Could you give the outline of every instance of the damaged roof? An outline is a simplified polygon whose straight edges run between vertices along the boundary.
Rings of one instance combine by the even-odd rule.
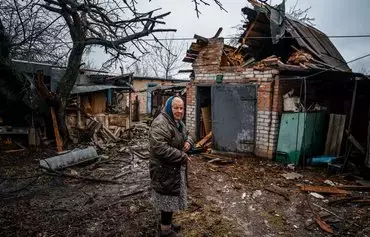
[[[327,70],[345,72],[352,72],[342,56],[330,40],[328,36],[314,27],[286,14],[284,2],[274,7],[252,0],[248,0],[254,7],[254,9],[246,7],[241,10],[246,16],[246,24],[242,27],[246,28],[239,39],[239,46],[235,47],[224,44],[223,38],[218,38],[223,28],[220,28],[214,37],[210,38],[195,35],[196,42],[193,42],[187,51],[183,61],[191,63],[195,66],[202,67],[209,65],[222,67],[227,66],[233,66],[252,67],[257,70],[265,70],[271,68],[278,68],[283,70],[296,71]]]
[[[248,7],[243,8],[242,11],[247,17],[247,21],[245,25],[245,30],[241,36],[240,42],[248,53],[246,56],[247,58],[254,57],[257,61],[269,56],[274,55],[281,58],[282,62],[286,62],[293,53],[300,50],[305,53],[312,54],[312,63],[315,65],[308,65],[309,67],[326,68],[330,68],[343,71],[351,71],[342,56],[330,40],[327,35],[312,26],[305,23],[279,10],[279,7],[271,7],[267,5],[258,5],[254,4],[255,10]],[[276,16],[281,17],[282,22],[276,22]],[[279,39],[279,29],[282,33],[282,37]]]

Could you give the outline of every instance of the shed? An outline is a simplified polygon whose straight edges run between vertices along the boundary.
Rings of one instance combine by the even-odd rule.
[[[192,63],[193,73],[193,79],[187,89],[187,125],[193,134],[199,139],[205,135],[203,127],[210,121],[205,121],[204,108],[210,107],[211,123],[213,135],[213,149],[232,152],[252,152],[261,157],[275,158],[281,117],[284,112],[283,96],[294,88],[293,96],[298,97],[301,102],[301,111],[326,109],[327,116],[331,114],[347,114],[346,128],[350,128],[359,138],[368,135],[363,131],[355,131],[354,119],[367,128],[368,115],[364,118],[360,117],[361,111],[368,114],[370,97],[363,90],[361,94],[362,98],[358,110],[354,109],[357,87],[357,83],[361,83],[368,88],[368,79],[357,81],[365,77],[360,74],[352,73],[346,62],[327,36],[317,29],[281,12],[277,12],[269,6],[264,4],[249,8],[243,8],[242,12],[247,15],[245,30],[241,36],[239,46],[234,48],[225,44],[223,38],[218,38],[221,28],[214,37],[208,38],[195,35],[196,41],[192,43],[183,61]],[[280,24],[274,26],[276,18],[281,19]]]

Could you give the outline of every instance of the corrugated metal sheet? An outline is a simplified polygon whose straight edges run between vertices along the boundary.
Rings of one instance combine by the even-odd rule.
[[[342,56],[330,40],[325,34],[313,27],[301,22],[295,18],[287,16],[286,20],[288,28],[288,32],[292,34],[293,37],[299,37],[296,38],[297,42],[301,47],[305,48],[318,57],[322,61],[330,66],[335,67],[338,69],[346,71],[350,69]]]
[[[71,92],[71,94],[77,94],[88,93],[93,92],[106,90],[111,89],[121,89],[128,90],[131,88],[127,87],[118,86],[110,85],[82,85],[80,86],[74,86]]]

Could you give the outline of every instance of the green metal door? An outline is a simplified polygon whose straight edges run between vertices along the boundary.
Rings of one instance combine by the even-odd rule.
[[[311,157],[315,155],[319,155],[323,152],[325,135],[325,112],[319,111],[320,112],[296,113],[283,113],[281,119],[280,128],[277,147],[276,158],[277,161],[287,164],[292,164],[298,165],[301,161],[302,156],[307,157]]]

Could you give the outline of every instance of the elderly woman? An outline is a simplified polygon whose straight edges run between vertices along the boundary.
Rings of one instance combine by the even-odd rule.
[[[150,162],[150,169],[151,185],[153,189],[152,198],[157,209],[161,211],[161,219],[160,232],[159,236],[181,236],[178,232],[181,227],[172,223],[172,218],[173,212],[185,209],[187,206],[186,164],[191,159],[187,156],[186,152],[190,150],[193,144],[192,140],[189,136],[182,121],[184,114],[184,103],[181,98],[175,96],[168,99],[164,108],[160,114],[153,120],[149,133],[151,157]]]

